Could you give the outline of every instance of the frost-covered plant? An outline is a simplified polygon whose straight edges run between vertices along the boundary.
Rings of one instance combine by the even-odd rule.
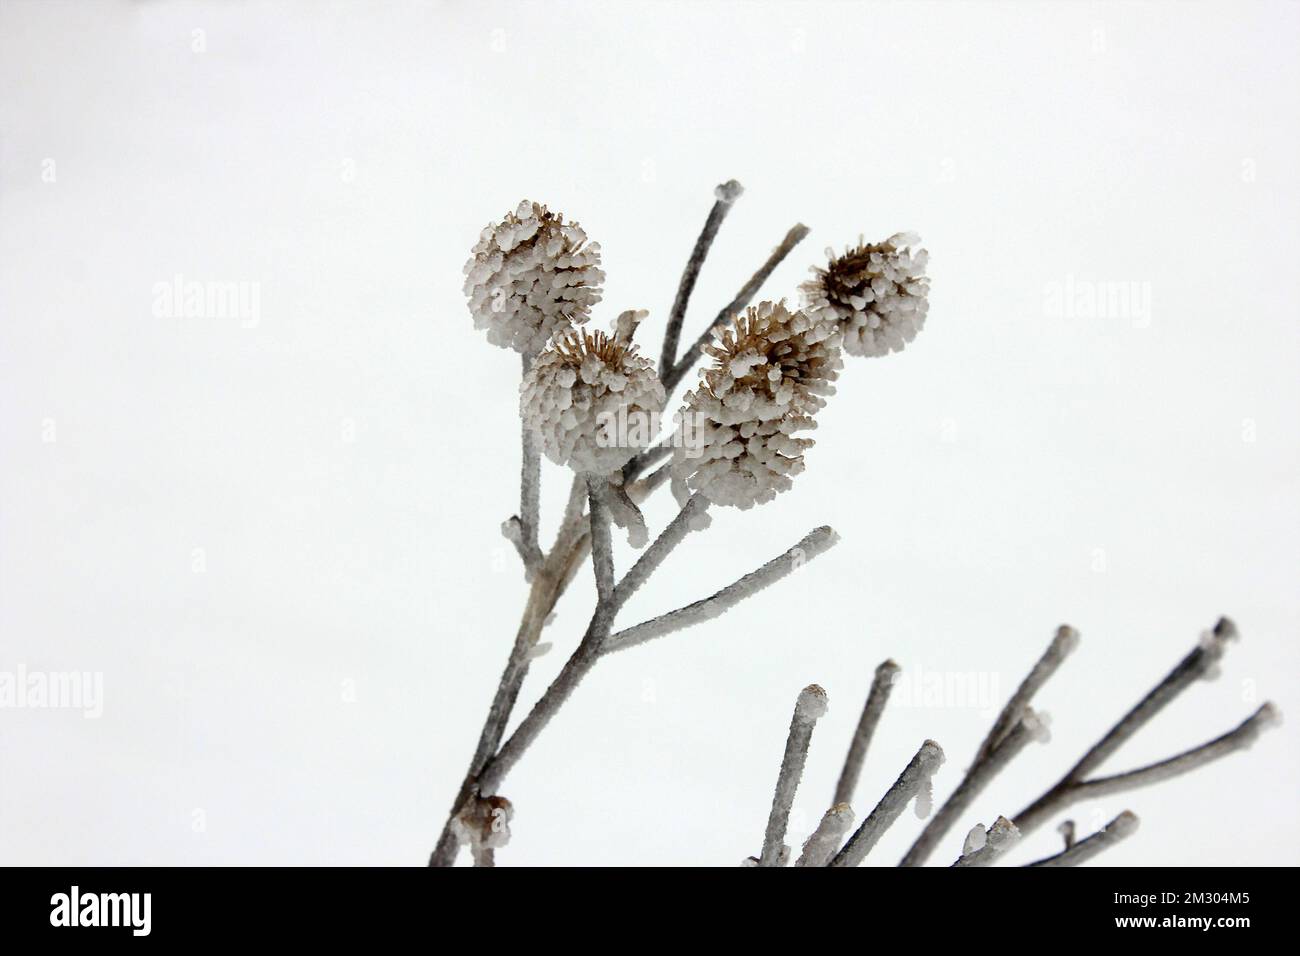
[[[861,241],[838,256],[829,248],[825,251],[829,261],[825,267],[812,267],[813,278],[800,286],[806,310],[840,322],[845,352],[856,356],[878,356],[901,350],[912,341],[923,326],[928,310],[929,279],[925,275],[929,252],[923,249],[913,253],[910,247],[921,240],[913,233],[898,233],[879,243],[868,244]]]
[[[549,211],[546,206],[524,200],[513,213],[485,227],[464,268],[464,291],[476,328],[487,330],[489,343],[531,356],[542,349],[555,332],[586,321],[592,306],[600,301],[604,274],[600,268],[600,248],[576,222],[565,223],[563,216]]]
[[[578,472],[607,475],[617,470],[653,439],[646,424],[657,417],[665,401],[665,393],[652,362],[637,354],[635,345],[603,332],[560,332],[525,373],[521,389],[520,414],[549,460]]]
[[[804,469],[803,452],[814,444],[811,439],[794,437],[796,432],[815,428],[813,416],[824,404],[842,365],[838,323],[787,309],[783,303],[765,302],[735,318],[731,327],[722,328],[715,343],[703,349],[715,361],[702,375],[700,385],[686,394],[682,416],[698,429],[695,443],[686,442],[684,420],[673,453],[673,490],[680,504],[694,491],[702,492],[712,503],[745,509],[765,502],[791,487],[791,479]]]
[[[683,354],[677,354],[682,325],[695,280],[716,234],[743,189],[734,181],[723,184],[687,263],[667,322],[657,368],[631,341],[646,311],[624,311],[607,332],[578,329],[601,298],[600,249],[578,225],[529,201],[483,231],[464,272],[470,315],[493,344],[520,352],[524,360],[519,402],[522,456],[520,510],[502,526],[520,554],[530,591],[516,637],[469,766],[429,863],[450,866],[464,844],[477,866],[490,866],[507,840],[514,807],[497,788],[584,677],[602,657],[711,619],[781,579],[837,543],[833,529],[818,526],[784,552],[712,595],[617,631],[614,622],[628,599],[690,533],[707,527],[710,506],[750,508],[790,489],[812,441],[796,435],[812,427],[843,368],[842,354],[877,356],[900,350],[922,329],[928,306],[927,255],[908,232],[834,256],[801,286],[802,307],[791,310],[782,300],[748,307],[772,271],[809,232],[798,224]],[[852,834],[854,794],[865,756],[900,668],[890,660],[878,667],[830,804],[795,861],[796,867],[858,865],[910,802],[927,822],[901,864],[918,865],[926,861],[989,781],[1031,742],[1047,740],[1047,718],[1029,707],[1032,698],[1079,642],[1077,632],[1063,626],[1000,714],[953,793],[931,815],[932,781],[945,760],[942,748],[929,739]],[[1018,814],[969,829],[954,866],[989,866],[1026,834],[1077,801],[1167,779],[1249,745],[1278,715],[1267,703],[1234,730],[1176,756],[1124,773],[1098,777],[1094,771],[1158,711],[1200,677],[1211,677],[1235,628],[1225,619],[1056,784]],[[551,646],[540,641],[554,607],[590,553],[596,605],[586,630],[558,674],[507,739],[504,733],[533,658]],[[815,726],[827,707],[827,692],[813,684],[798,695],[761,849],[746,866],[785,866],[793,855],[783,839]],[[555,542],[544,552],[537,538],[541,457],[572,470],[569,499]],[[1031,865],[1068,866],[1085,860],[1135,831],[1137,818],[1127,811],[1098,833],[1076,843],[1073,822],[1063,823],[1066,850]],[[651,542],[638,504],[670,480],[681,510]],[[677,386],[701,358],[709,359],[697,385],[686,392],[671,435],[657,436],[659,416]],[[617,524],[641,552],[621,576],[615,575],[611,528]]]

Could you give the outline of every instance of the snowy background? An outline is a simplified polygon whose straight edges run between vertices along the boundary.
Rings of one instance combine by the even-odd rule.
[[[1264,698],[1297,712],[1300,536],[1298,272],[1300,8],[1296,4],[494,3],[2,3],[0,24],[0,670],[102,672],[103,717],[66,710],[0,709],[0,862],[36,864],[423,863],[465,766],[525,598],[516,557],[497,529],[517,505],[516,358],[474,332],[460,293],[461,267],[481,227],[528,196],[578,219],[605,250],[604,322],[626,307],[652,310],[642,334],[656,338],[717,183],[735,176],[745,187],[696,288],[686,338],[705,325],[795,221],[813,230],[764,291],[789,296],[826,246],[915,228],[932,254],[929,325],[901,356],[851,361],[794,491],[751,513],[720,512],[708,533],[691,537],[619,620],[630,624],[714,590],[826,522],[842,533],[840,546],[723,619],[603,661],[501,789],[518,810],[504,864],[733,864],[758,849],[792,706],[805,683],[824,684],[832,709],[817,729],[790,836],[800,841],[824,809],[876,663],[892,655],[911,684],[885,714],[855,801],[864,814],[927,736],[948,750],[936,797],[947,795],[999,707],[1062,621],[1080,628],[1084,643],[1039,699],[1054,719],[1051,744],[1033,747],[978,800],[968,824],[1023,808],[1227,612],[1242,629],[1217,681],[1195,686],[1105,768],[1117,772],[1236,727]],[[1105,863],[1300,864],[1300,749],[1294,720],[1250,750],[1170,784],[1076,808],[1081,829],[1132,808],[1143,828]],[[258,296],[256,317],[194,317],[156,308],[155,285],[183,281],[243,283]],[[523,697],[528,704],[560,666],[591,612],[586,574],[563,602]],[[892,865],[917,830],[909,811],[868,861]],[[547,470],[545,532],[552,530],[568,479]],[[1057,848],[1047,828],[1016,851],[1020,862]],[[646,509],[653,529],[673,513],[664,493]],[[934,862],[952,859],[964,834],[952,832]],[[1090,308],[1089,293],[1133,292]]]

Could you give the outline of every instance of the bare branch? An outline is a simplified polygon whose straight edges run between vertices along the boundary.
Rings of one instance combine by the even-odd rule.
[[[632,459],[624,466],[623,475],[625,484],[630,483],[651,467],[671,454],[673,450],[673,437],[674,433],[670,431],[660,441],[641,452]]]
[[[1251,747],[1262,731],[1278,722],[1277,709],[1271,702],[1267,702],[1236,728],[1208,742],[1161,761],[1119,774],[1079,782],[1074,786],[1073,801],[1117,793],[1161,782],[1191,771],[1231,753]]]
[[[1036,693],[1055,672],[1060,665],[1077,646],[1079,641],[1078,631],[1063,624],[1057,631],[1048,648],[1019,686],[1000,714],[977,752],[975,759],[976,764],[985,759],[995,746],[1002,741],[1018,721]]]
[[[588,475],[588,485],[592,557],[598,600],[597,615],[604,609],[608,612],[612,604],[615,581],[612,554],[609,507],[605,497],[607,493],[607,481],[604,476]],[[612,613],[607,615],[612,619]]]
[[[676,361],[676,354],[686,309],[701,268],[717,232],[735,200],[743,193],[743,188],[736,180],[731,180],[716,187],[714,204],[693,249],[682,276],[666,327],[659,365],[659,369],[670,369]]]
[[[1131,710],[1092,748],[1086,753],[1067,775],[1071,780],[1079,780],[1100,765],[1135,733],[1189,686],[1209,672],[1224,654],[1226,642],[1237,638],[1237,631],[1232,621],[1225,617],[1220,619],[1211,633],[1195,648],[1154,688]]]
[[[933,816],[902,860],[900,866],[922,866],[937,844],[994,777],[1033,739],[1041,739],[1043,727],[1031,708],[1025,708],[1023,715],[1009,734],[984,760],[972,765],[961,782],[939,811]]]
[[[860,775],[870,741],[879,722],[900,669],[893,660],[886,660],[877,667],[872,685],[856,728],[835,791],[834,804],[851,803]]]
[[[1139,818],[1131,812],[1126,810],[1099,831],[1081,841],[1072,844],[1056,855],[1025,865],[1029,867],[1073,867],[1085,862],[1110,847],[1122,841],[1136,831],[1139,825]]]
[[[687,501],[678,514],[626,573],[615,588],[613,599],[615,611],[621,609],[626,602],[657,569],[670,552],[677,547],[689,532],[696,517],[708,509],[709,501],[702,495],[696,492]]]
[[[542,562],[542,554],[538,541],[540,486],[540,456],[530,429],[527,424],[521,421],[521,485],[519,522],[520,528],[520,539],[518,545],[529,579]],[[526,354],[522,358],[522,371],[526,376],[533,359]]]
[[[718,616],[746,598],[781,579],[833,546],[839,538],[831,528],[824,526],[812,531],[786,552],[709,597],[616,633],[608,639],[603,654],[626,649]]]
[[[534,577],[525,609],[509,656],[490,705],[470,764],[429,862],[430,866],[439,867],[452,866],[461,845],[452,823],[475,792],[478,776],[499,745],[531,661],[532,652],[539,638],[546,619],[554,605],[563,586],[561,573],[545,565]]]
[[[926,786],[945,758],[941,747],[933,740],[926,740],[901,774],[858,829],[830,863],[831,867],[854,867],[859,865],[883,834],[902,812],[910,801]]]
[[[782,761],[776,784],[758,865],[762,867],[771,867],[777,864],[782,849],[790,811],[803,771],[814,726],[827,709],[827,693],[816,684],[803,688],[797,700],[792,717]]]
[[[593,666],[608,635],[614,616],[614,579],[609,511],[601,496],[601,483],[606,481],[605,476],[588,476],[591,550],[598,597],[596,608],[582,641],[551,684],[500,750],[484,766],[477,785],[481,792],[493,792]]]
[[[748,304],[768,277],[790,252],[810,231],[801,223],[791,228],[760,269],[750,278],[731,302],[721,310],[710,325],[672,367],[660,366],[660,376],[666,391],[669,395],[700,357],[700,349],[710,342],[715,327],[727,321]]]
[[[846,803],[838,803],[826,811],[815,830],[803,844],[802,853],[795,863],[795,867],[825,867],[837,851],[854,819],[852,808]]]
[[[1198,679],[1212,673],[1223,653],[1227,641],[1236,637],[1236,628],[1228,618],[1222,618],[1211,633],[1132,709],[1054,785],[1015,817],[1015,822],[1023,834],[1028,834],[1052,816],[1084,798],[1128,790],[1177,776],[1250,745],[1277,716],[1277,709],[1268,702],[1235,729],[1213,740],[1155,764],[1107,777],[1084,779],[1085,774],[1098,766],[1172,700]]]

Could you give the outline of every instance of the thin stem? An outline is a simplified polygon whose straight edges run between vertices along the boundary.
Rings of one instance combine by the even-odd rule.
[[[992,865],[1020,840],[1020,833],[1013,823],[1005,817],[999,816],[985,834],[983,845],[968,853],[964,852],[951,866],[960,868],[969,867],[986,867]]]
[[[1030,741],[1041,736],[1042,728],[1032,710],[1026,708],[1024,715],[1002,742],[982,761],[972,765],[959,785],[941,808],[931,819],[901,861],[899,866],[910,867],[923,865],[941,840],[988,784]]]
[[[854,867],[859,865],[885,832],[922,788],[926,786],[945,759],[942,748],[933,740],[926,740],[901,774],[881,799],[864,822],[830,863],[831,867]]]
[[[1139,828],[1139,818],[1130,811],[1126,810],[1102,829],[1083,840],[1070,845],[1063,851],[1055,855],[1026,865],[1030,867],[1071,867],[1076,866],[1094,857],[1106,849],[1115,845],[1134,833]]]
[[[687,501],[678,514],[643,553],[631,569],[627,571],[614,590],[613,600],[615,611],[621,609],[626,602],[659,567],[668,554],[677,547],[690,531],[695,518],[707,510],[710,502],[702,495],[696,492]]]
[[[810,232],[806,226],[798,224],[790,229],[763,265],[745,284],[733,300],[719,312],[713,321],[673,366],[660,366],[660,376],[666,393],[671,394],[673,390],[700,357],[700,348],[710,342],[715,326],[727,321],[748,304],[768,277],[790,252]]]
[[[608,639],[603,653],[621,651],[720,615],[741,601],[787,576],[805,563],[832,547],[839,538],[831,528],[824,526],[813,530],[786,552],[709,597],[616,633]]]
[[[481,774],[480,789],[491,793],[509,772],[594,665],[611,627],[615,610],[613,602],[614,580],[609,510],[603,499],[600,483],[608,480],[603,476],[588,476],[592,562],[598,597],[596,608],[582,641],[543,695],[493,758],[488,761]]]
[[[804,688],[798,697],[792,717],[784,753],[776,784],[758,865],[762,867],[776,866],[782,850],[790,812],[805,764],[813,730],[818,719],[825,713],[827,705],[826,692],[816,684]]]
[[[478,778],[487,762],[499,746],[530,664],[532,651],[539,639],[547,618],[570,581],[585,552],[589,536],[584,530],[582,507],[586,500],[586,482],[580,477],[576,477],[564,518],[550,554],[533,577],[529,595],[511,651],[489,708],[470,764],[429,861],[429,866],[452,866],[460,846],[451,822],[478,788]]]
[[[611,607],[615,588],[609,506],[606,497],[606,480],[603,476],[589,475],[587,479],[589,500],[591,539],[594,577],[598,596],[597,615],[603,610],[606,617],[612,618]]]
[[[673,433],[671,432],[657,443],[646,449],[630,460],[623,470],[624,484],[630,483],[654,465],[671,454],[673,450]]]
[[[1228,619],[1222,618],[1213,632],[1190,653],[1055,784],[1014,818],[1018,828],[1027,835],[1056,814],[1084,798],[1129,790],[1185,773],[1248,746],[1276,719],[1277,709],[1267,702],[1238,727],[1213,740],[1165,760],[1127,772],[1099,778],[1085,779],[1084,774],[1098,766],[1175,697],[1213,668],[1224,653],[1226,641],[1236,636],[1236,629]]]
[[[538,542],[540,502],[540,456],[529,426],[521,421],[521,454],[520,533],[520,547],[527,571],[531,574],[541,565],[542,553]],[[532,364],[532,356],[525,354],[522,358],[522,371],[526,376]]]
[[[1005,706],[977,752],[975,762],[984,760],[995,746],[1001,742],[1020,718],[1036,693],[1050,678],[1079,643],[1078,631],[1066,625],[1062,625],[1045,651]]]
[[[1277,708],[1270,702],[1263,705],[1236,728],[1206,743],[1189,749],[1175,756],[1129,771],[1100,778],[1094,778],[1077,783],[1078,797],[1087,798],[1121,792],[1164,781],[1191,771],[1231,753],[1250,747],[1263,730],[1276,723]]]
[[[838,803],[826,811],[817,827],[803,845],[801,854],[795,864],[796,867],[825,867],[835,854],[854,819],[852,808],[846,803]]]
[[[872,684],[848,751],[835,791],[833,802],[851,804],[860,775],[869,744],[882,715],[900,669],[893,660],[886,660],[877,667]]]
[[[716,187],[715,192],[715,201],[684,270],[670,314],[665,332],[659,365],[660,370],[670,368],[675,362],[681,329],[688,303],[699,273],[713,241],[722,223],[736,199],[742,194],[743,188],[737,181],[731,180]]]
[[[1220,619],[1209,638],[1195,648],[1154,688],[1133,708],[1095,745],[1091,748],[1067,774],[1070,780],[1079,780],[1102,763],[1175,698],[1209,671],[1223,655],[1227,641],[1236,638],[1237,630],[1227,617]]]

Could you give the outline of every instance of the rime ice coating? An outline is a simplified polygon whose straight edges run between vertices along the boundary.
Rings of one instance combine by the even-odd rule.
[[[536,358],[521,384],[520,414],[548,458],[575,471],[608,474],[620,468],[639,451],[654,441],[657,418],[666,396],[651,361],[637,354],[636,346],[606,334],[571,331],[560,335]],[[633,324],[624,320],[627,313],[618,320],[620,329]]]
[[[495,795],[488,797],[476,797],[470,800],[452,820],[451,825],[461,843],[470,845],[477,852],[483,849],[497,849],[505,846],[509,841],[511,834],[509,824],[515,814],[509,799]]]
[[[593,305],[601,300],[602,269],[599,243],[589,242],[586,232],[575,222],[566,223],[561,214],[549,212],[545,206],[525,200],[502,220],[485,226],[465,268],[464,293],[476,328],[486,330],[490,343],[525,354],[537,354],[557,331],[585,322]]]
[[[673,491],[681,502],[690,492],[699,491],[715,505],[729,505],[744,509],[765,502],[791,487],[791,478],[804,470],[803,452],[813,444],[812,440],[794,437],[797,432],[815,427],[812,416],[823,406],[842,365],[839,330],[835,321],[787,309],[783,303],[765,302],[735,318],[704,351],[715,360],[711,367],[701,372],[702,382],[686,395],[673,454]]]
[[[911,233],[898,233],[880,243],[870,244],[861,242],[840,256],[827,248],[828,264],[824,267],[812,267],[814,277],[800,286],[805,310],[833,318],[841,324],[844,351],[857,356],[879,356],[903,349],[923,326],[928,309],[929,279],[924,275],[929,253],[923,249],[912,252],[911,245],[920,242],[919,237]]]
[[[805,687],[798,697],[796,704],[797,713],[802,719],[815,721],[825,715],[828,708],[828,697],[826,691],[819,685],[813,684]]]

